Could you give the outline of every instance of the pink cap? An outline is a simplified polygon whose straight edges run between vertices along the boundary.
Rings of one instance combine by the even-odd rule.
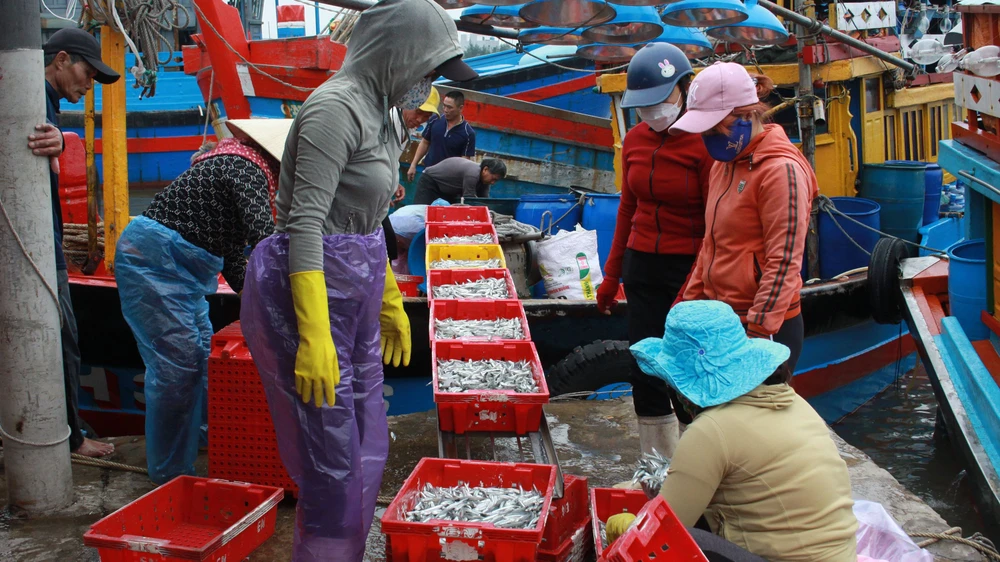
[[[716,126],[736,108],[752,105],[758,103],[755,83],[743,66],[735,63],[718,62],[698,73],[690,85],[687,95],[687,109],[683,116],[669,128],[671,133],[681,132],[702,133]]]

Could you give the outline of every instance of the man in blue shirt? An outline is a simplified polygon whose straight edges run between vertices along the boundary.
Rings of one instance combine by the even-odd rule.
[[[476,145],[476,137],[474,129],[464,119],[463,113],[464,103],[464,95],[458,91],[452,91],[446,94],[442,104],[443,116],[434,116],[428,121],[423,133],[423,137],[415,153],[407,173],[408,180],[413,181],[418,163],[423,159],[423,164],[426,169],[450,157],[464,157],[471,160],[475,155]]]
[[[43,47],[46,95],[46,123],[35,126],[35,133],[29,135],[29,147],[35,155],[50,157],[50,176],[58,291],[62,322],[61,335],[68,424],[70,428],[70,448],[72,452],[91,457],[106,456],[114,451],[113,445],[83,438],[78,412],[78,395],[81,360],[78,344],[77,326],[70,296],[66,263],[62,248],[62,215],[58,189],[59,173],[58,157],[63,151],[64,141],[59,128],[59,105],[62,97],[74,104],[91,89],[94,80],[106,84],[112,83],[120,78],[119,74],[102,62],[100,45],[92,35],[78,28],[65,28],[55,33]]]

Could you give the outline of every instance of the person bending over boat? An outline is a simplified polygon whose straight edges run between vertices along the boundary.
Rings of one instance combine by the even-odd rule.
[[[712,531],[740,547],[772,562],[856,562],[856,521],[848,472],[823,419],[790,387],[789,348],[774,341],[747,337],[737,314],[726,303],[705,300],[679,303],[668,313],[664,338],[648,338],[630,347],[643,372],[663,379],[675,389],[695,418],[681,438],[660,492],[682,524],[691,528],[703,515]],[[621,528],[619,522],[608,521],[608,528]]]
[[[789,367],[793,373],[803,346],[804,327],[800,309],[801,269],[812,202],[818,195],[818,184],[812,167],[777,124],[763,124],[763,117],[769,106],[761,101],[773,90],[773,82],[765,76],[751,77],[742,66],[734,63],[717,63],[703,71],[693,80],[689,90],[688,111],[670,128],[671,132],[700,133],[709,153],[717,162],[713,167],[705,217],[706,236],[682,300],[717,299],[730,304],[740,317],[751,337],[770,338],[790,348]]]
[[[630,62],[627,77],[627,87],[621,103],[623,108],[635,108],[642,120],[626,134],[622,147],[623,178],[621,196],[613,242],[604,267],[605,277],[597,292],[598,309],[609,315],[619,289],[619,278],[623,278],[628,303],[628,337],[631,345],[647,337],[661,337],[667,314],[690,273],[705,233],[705,204],[713,161],[697,135],[681,132],[673,134],[667,130],[685,110],[686,91],[694,71],[681,49],[665,43],[652,43],[640,49]],[[690,418],[677,405],[675,393],[660,379],[644,375],[633,360],[631,371],[633,404],[638,421],[640,448],[647,453],[654,449],[668,458],[672,456],[679,436],[679,423],[690,423]]]
[[[222,139],[213,149],[194,155],[193,165],[154,197],[144,213],[130,222],[118,242],[115,258],[115,274],[124,316],[133,332],[146,369],[144,378],[146,454],[150,480],[161,485],[180,475],[193,475],[203,417],[207,410],[207,377],[212,328],[206,296],[216,293],[220,271],[234,292],[243,291],[248,246],[252,247],[274,232],[273,204],[277,186],[279,161],[289,120],[231,120],[226,123],[237,138]]]
[[[488,158],[479,163],[460,157],[451,157],[425,169],[417,185],[414,203],[428,205],[439,199],[443,199],[452,204],[458,203],[462,198],[473,197],[489,198],[491,186],[506,176],[506,165],[498,159]]]
[[[292,561],[362,561],[388,451],[388,429],[383,397],[383,362],[409,364],[410,328],[399,291],[386,260],[386,249],[380,225],[396,187],[398,163],[393,161],[390,108],[417,109],[427,100],[435,75],[461,81],[477,76],[461,59],[462,51],[453,19],[433,0],[381,0],[358,17],[341,70],[310,94],[295,117],[284,151],[279,181],[277,233],[260,243],[251,255],[241,309],[242,327],[265,389],[283,464],[299,488]]]

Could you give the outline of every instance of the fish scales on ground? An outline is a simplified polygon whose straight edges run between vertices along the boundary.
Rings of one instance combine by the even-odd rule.
[[[440,339],[454,339],[485,338],[515,340],[521,340],[525,339],[520,319],[515,318],[511,319],[500,318],[491,320],[473,320],[435,319],[435,338]]]
[[[446,244],[450,245],[463,244],[478,244],[476,245],[490,244],[494,243],[493,237],[488,234],[473,234],[475,235],[452,236],[444,236],[431,239],[427,244]]]
[[[438,365],[438,387],[441,392],[460,393],[475,390],[507,390],[519,393],[539,393],[538,384],[534,379],[530,365],[527,361],[488,360],[439,360]]]
[[[414,522],[429,522],[433,520],[445,520],[469,523],[490,523],[496,527],[512,529],[528,529],[536,527],[542,514],[545,497],[536,490],[526,491],[520,488],[474,487],[465,484],[453,487],[438,487],[428,483],[423,488],[414,507],[406,515],[406,520]]]
[[[493,269],[502,268],[501,260],[497,258],[492,258],[484,260],[435,260],[430,263],[430,269],[478,269],[482,268]]]
[[[491,299],[498,300],[511,298],[505,278],[487,278],[464,283],[443,285],[433,288],[433,297],[437,299]]]

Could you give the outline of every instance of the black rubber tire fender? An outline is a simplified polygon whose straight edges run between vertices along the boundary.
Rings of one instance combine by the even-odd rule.
[[[910,257],[908,245],[899,239],[883,237],[876,244],[870,258],[867,280],[867,285],[872,317],[879,324],[898,324],[902,319],[902,296],[900,286],[900,261]]]
[[[598,340],[575,349],[555,365],[550,368],[546,374],[547,383],[552,397],[570,393],[592,391],[617,383],[630,383],[630,371],[633,359],[627,341],[613,340]]]

